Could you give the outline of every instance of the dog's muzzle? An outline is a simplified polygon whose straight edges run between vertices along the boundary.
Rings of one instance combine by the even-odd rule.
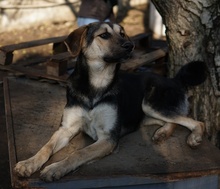
[[[128,42],[128,41],[124,43],[120,46],[124,48],[125,48],[127,52],[129,52],[133,51],[134,48],[134,44],[132,42]]]
[[[124,61],[131,57],[131,54],[134,48],[134,44],[132,42],[128,41],[125,42],[120,45],[120,48],[115,49],[111,54],[107,55],[105,55],[103,59],[104,59],[105,62],[110,63],[124,63]]]

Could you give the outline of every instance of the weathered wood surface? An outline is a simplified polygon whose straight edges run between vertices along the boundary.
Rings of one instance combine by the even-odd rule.
[[[197,149],[192,149],[186,145],[186,138],[190,132],[186,129],[180,126],[168,140],[160,144],[154,144],[150,139],[158,126],[142,127],[137,131],[122,138],[119,143],[119,148],[111,155],[90,164],[83,166],[76,171],[69,174],[60,180],[54,183],[45,183],[39,180],[39,172],[26,179],[22,179],[13,174],[12,170],[16,162],[30,157],[36,153],[48,140],[54,131],[59,127],[61,120],[62,112],[65,105],[65,88],[54,84],[44,83],[23,78],[9,78],[4,81],[5,102],[7,122],[9,149],[12,183],[14,187],[20,187],[24,188],[35,187],[56,187],[60,188],[72,184],[77,188],[77,184],[81,186],[87,184],[96,188],[103,186],[113,186],[120,182],[122,185],[154,183],[164,182],[192,177],[211,175],[220,173],[220,151],[206,139],[203,142]],[[53,156],[49,161],[49,163],[58,161],[64,158],[66,154],[91,143],[93,141],[84,135],[79,135],[72,140],[70,145]]]

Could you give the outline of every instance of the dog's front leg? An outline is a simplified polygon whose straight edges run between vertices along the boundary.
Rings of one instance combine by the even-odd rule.
[[[18,175],[19,176],[24,177],[28,177],[33,173],[39,169],[40,169],[43,164],[48,160],[51,155],[58,151],[62,148],[68,144],[70,138],[72,138],[72,134],[65,128],[61,127],[58,131],[56,131],[47,144],[42,147],[37,153],[37,154],[30,158],[26,160],[18,162],[15,167],[15,171]]]
[[[101,139],[103,140],[99,140],[91,145],[87,147],[72,153],[72,154],[63,160],[52,164],[44,168],[44,169],[41,173],[41,178],[45,181],[51,181],[60,179],[63,176],[71,171],[75,170],[76,169],[80,166],[86,163],[103,157],[111,153],[114,149],[116,145],[116,142],[114,142],[110,139]]]
[[[80,129],[82,125],[82,119],[80,115],[80,111],[75,111],[72,109],[66,109],[64,112],[62,126],[54,133],[49,141],[32,157],[26,160],[18,162],[16,165],[14,170],[17,175],[23,177],[28,177],[36,171],[40,169],[44,163],[48,160],[50,156],[58,151],[64,147],[69,143],[70,139],[77,135],[80,131]]]

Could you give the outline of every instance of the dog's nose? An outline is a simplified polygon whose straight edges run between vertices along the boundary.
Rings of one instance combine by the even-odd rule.
[[[121,46],[127,50],[130,51],[132,51],[134,46],[133,43],[129,42],[126,42],[121,45]]]

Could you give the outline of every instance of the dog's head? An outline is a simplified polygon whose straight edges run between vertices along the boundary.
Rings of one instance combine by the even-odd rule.
[[[126,34],[122,26],[117,24],[107,23],[96,22],[98,23],[92,23],[88,25],[81,27],[70,33],[66,40],[64,41],[66,45],[69,52],[75,57],[81,53],[85,56],[88,61],[103,61],[107,63],[120,63],[129,58],[134,48],[134,44]]]

